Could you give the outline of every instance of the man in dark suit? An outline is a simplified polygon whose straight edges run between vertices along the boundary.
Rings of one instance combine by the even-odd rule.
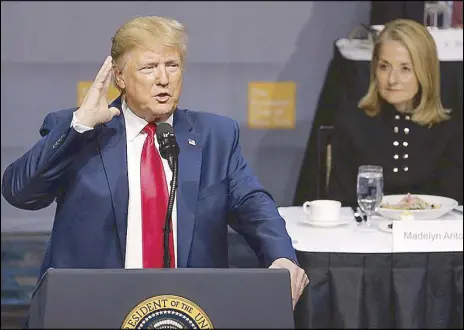
[[[370,22],[371,25],[384,25],[389,22],[396,19],[402,18],[407,19],[411,19],[419,23],[423,24],[424,20],[425,1],[371,1],[371,5]]]
[[[174,175],[170,164],[160,157],[156,135],[157,124],[164,122],[173,125],[179,149],[178,189],[172,215],[172,229],[169,236],[170,267],[228,267],[227,248],[227,227],[228,223],[247,240],[264,266],[272,268],[286,268],[290,272],[294,305],[308,282],[307,276],[297,263],[295,252],[282,219],[271,196],[262,187],[241,154],[238,125],[233,119],[208,113],[177,109],[181,91],[186,48],[186,35],[183,25],[174,20],[160,17],[139,17],[128,22],[119,28],[112,40],[111,56],[107,57],[80,107],[48,113],[40,130],[42,137],[31,149],[9,166],[4,172],[2,192],[6,200],[15,207],[30,210],[42,209],[56,200],[57,208],[50,241],[40,272],[40,276],[49,268],[155,268],[164,266],[163,229],[169,193],[168,183]],[[122,95],[109,106],[106,97],[112,78]]]

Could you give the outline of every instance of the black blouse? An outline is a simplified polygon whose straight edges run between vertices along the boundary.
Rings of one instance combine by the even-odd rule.
[[[452,118],[431,127],[421,126],[411,121],[410,116],[399,113],[392,105],[385,105],[378,116],[373,117],[367,116],[363,110],[356,107],[339,111],[334,127],[332,139],[332,167],[329,186],[329,197],[351,205],[356,203],[356,190],[357,170],[360,165],[378,165],[383,167],[384,183],[384,195],[412,193],[444,196],[454,198],[461,204],[463,203],[463,132],[461,120]]]

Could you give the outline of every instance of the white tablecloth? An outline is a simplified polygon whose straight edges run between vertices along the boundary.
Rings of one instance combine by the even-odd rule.
[[[342,207],[341,215],[342,219],[353,219],[348,224],[337,227],[326,228],[314,227],[308,224],[303,221],[305,216],[302,207],[293,207],[279,207],[279,212],[286,222],[286,228],[292,240],[294,248],[299,251],[310,252],[332,252],[355,253],[391,253],[393,249],[393,243],[392,234],[381,231],[377,228],[378,224],[382,222],[391,222],[391,220],[385,219],[378,216],[373,216],[371,225],[374,227],[367,231],[362,229],[358,223],[354,220],[352,208]],[[449,212],[440,219],[455,220],[462,220],[463,216],[453,212]],[[460,209],[462,212],[462,205]]]

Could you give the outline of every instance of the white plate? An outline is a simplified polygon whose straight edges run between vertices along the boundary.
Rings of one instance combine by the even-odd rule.
[[[378,224],[378,229],[381,231],[388,233],[392,233],[392,228],[389,228],[388,225],[392,223],[390,222],[382,222]]]
[[[440,207],[435,209],[425,210],[401,210],[389,209],[380,207],[377,209],[377,213],[386,218],[394,220],[399,220],[402,214],[407,211],[411,213],[415,220],[436,220],[445,214],[449,212],[458,205],[457,201],[453,199],[445,197],[429,195],[411,194],[411,196],[419,197],[428,203],[440,205]],[[387,203],[393,204],[398,203],[406,194],[401,195],[387,195],[383,197],[382,203],[389,202]]]
[[[306,220],[300,221],[300,224],[313,226],[316,227],[327,228],[339,226],[348,224],[349,223],[355,219],[346,218],[339,221],[312,221]]]

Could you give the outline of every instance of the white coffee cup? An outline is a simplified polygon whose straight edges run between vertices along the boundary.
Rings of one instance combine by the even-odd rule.
[[[307,201],[303,203],[303,210],[306,215],[306,219],[309,221],[322,222],[336,222],[340,220],[341,202],[333,200],[316,200],[312,201]]]

